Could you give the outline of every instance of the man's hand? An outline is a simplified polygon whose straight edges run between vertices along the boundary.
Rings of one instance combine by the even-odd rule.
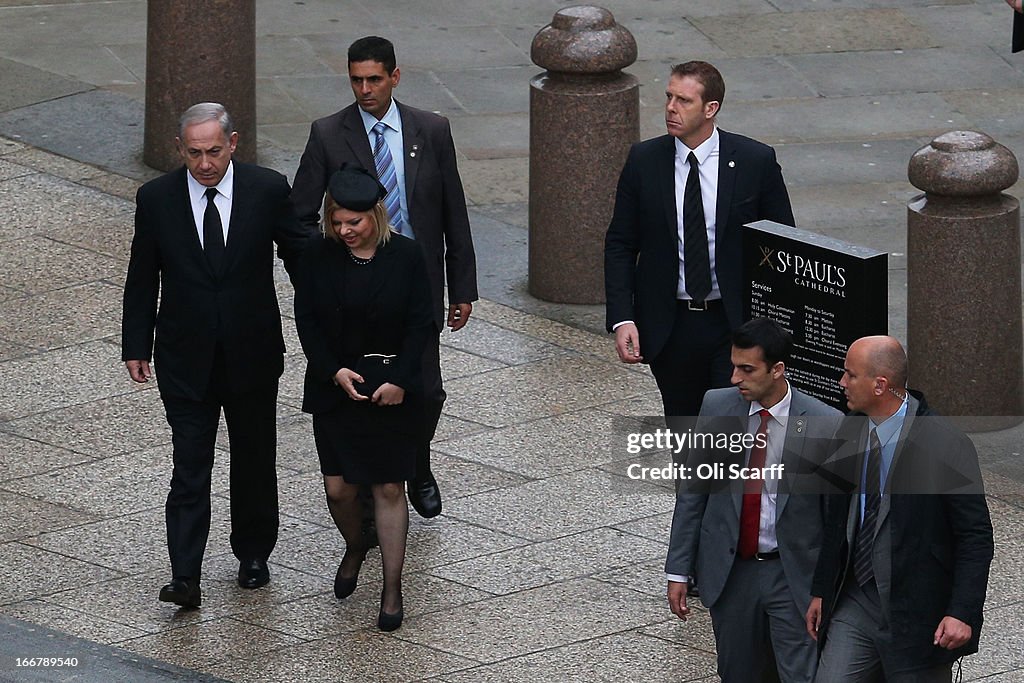
[[[671,611],[681,619],[685,621],[690,612],[686,600],[688,589],[688,584],[683,582],[668,581],[667,596]]]
[[[370,400],[375,404],[382,406],[389,406],[398,405],[402,403],[404,399],[404,389],[396,385],[386,382],[379,387],[374,393]]]
[[[633,364],[643,361],[640,351],[639,335],[635,323],[625,323],[615,328],[616,348],[617,354],[621,362]]]
[[[473,307],[471,303],[450,304],[447,321],[447,326],[454,332],[459,330],[465,326],[472,312]]]
[[[132,380],[138,383],[146,383],[152,377],[152,373],[149,361],[145,360],[128,360],[124,362]]]
[[[1019,13],[1024,12],[1024,8],[1022,8],[1022,0],[1006,0],[1007,4],[1017,12]]]
[[[822,601],[822,597],[812,597],[810,604],[805,616],[805,624],[807,632],[813,640],[817,641],[819,628],[821,623]]]
[[[972,630],[971,626],[952,616],[945,616],[940,623],[934,635],[934,644],[948,650],[953,650],[962,646],[971,640]]]

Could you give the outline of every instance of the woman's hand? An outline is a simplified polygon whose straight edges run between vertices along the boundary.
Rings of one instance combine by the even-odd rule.
[[[369,400],[369,397],[359,394],[352,383],[357,382],[362,383],[365,379],[353,370],[343,367],[335,374],[334,379],[335,383],[346,392],[346,393],[352,400],[361,401]]]
[[[371,399],[374,404],[381,406],[387,406],[398,405],[402,403],[404,399],[404,389],[396,385],[389,383],[384,383],[375,391]]]

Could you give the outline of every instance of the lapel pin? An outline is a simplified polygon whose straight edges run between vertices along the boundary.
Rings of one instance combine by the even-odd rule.
[[[411,149],[409,156],[413,158],[415,157],[419,146],[414,144]]]
[[[804,421],[802,420],[798,420],[796,424],[796,432],[798,433],[802,433],[804,425]],[[732,163],[731,161],[730,164]]]
[[[735,161],[730,160],[728,163],[728,167],[730,168],[734,168],[735,166]]]

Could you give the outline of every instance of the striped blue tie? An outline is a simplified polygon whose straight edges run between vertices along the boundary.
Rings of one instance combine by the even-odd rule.
[[[405,233],[402,219],[397,174],[389,146],[384,137],[384,133],[388,125],[379,121],[374,125],[372,130],[376,137],[373,151],[378,178],[387,191],[384,201],[390,221],[395,230],[401,233]]]

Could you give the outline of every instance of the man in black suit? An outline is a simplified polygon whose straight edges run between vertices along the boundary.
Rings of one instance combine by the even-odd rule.
[[[729,386],[730,370],[730,332],[742,323],[741,227],[762,218],[793,226],[794,221],[786,187],[773,149],[749,138],[719,130],[715,123],[724,95],[724,81],[716,68],[707,62],[694,61],[674,66],[666,90],[666,135],[633,145],[618,182],[614,212],[605,241],[605,272],[608,330],[615,332],[618,357],[625,363],[649,362],[661,392],[666,416],[696,416],[707,388]]]
[[[978,649],[989,568],[993,555],[993,535],[976,452],[968,437],[948,421],[930,412],[922,396],[907,391],[907,359],[901,344],[891,337],[864,337],[849,346],[842,381],[851,413],[837,433],[838,450],[824,467],[850,483],[851,494],[830,496],[824,539],[811,589],[813,597],[806,615],[807,630],[822,648],[817,683],[865,683],[883,680],[894,683],[951,681],[951,662]]]
[[[350,82],[356,102],[338,112],[314,122],[295,177],[292,198],[302,224],[312,227],[317,225],[329,177],[346,161],[375,171],[388,190],[386,201],[392,225],[402,234],[415,239],[424,250],[431,289],[437,334],[433,336],[423,359],[427,428],[418,452],[416,478],[408,484],[410,502],[421,516],[430,518],[441,513],[441,494],[430,467],[430,447],[446,395],[442,383],[439,355],[439,335],[445,324],[444,285],[447,274],[448,295],[447,326],[456,332],[467,323],[477,294],[475,257],[463,188],[458,171],[449,122],[444,117],[397,102],[391,94],[401,79],[392,43],[383,38],[371,36],[356,40],[347,51]]]
[[[276,542],[278,527],[276,463],[276,397],[285,353],[273,271],[274,242],[290,273],[311,233],[300,225],[291,206],[286,178],[272,170],[231,161],[238,137],[223,106],[204,102],[188,109],[182,116],[176,143],[186,166],[144,184],[137,193],[135,229],[124,295],[121,354],[132,380],[142,383],[152,378],[151,357],[159,374],[159,389],[172,433],[174,466],[166,506],[167,533],[173,580],[160,590],[159,600],[193,608],[201,605],[200,575],[210,524],[211,475],[220,411],[224,411],[230,441],[231,547],[239,561],[238,584],[244,588],[258,588],[269,582],[268,558]]]

